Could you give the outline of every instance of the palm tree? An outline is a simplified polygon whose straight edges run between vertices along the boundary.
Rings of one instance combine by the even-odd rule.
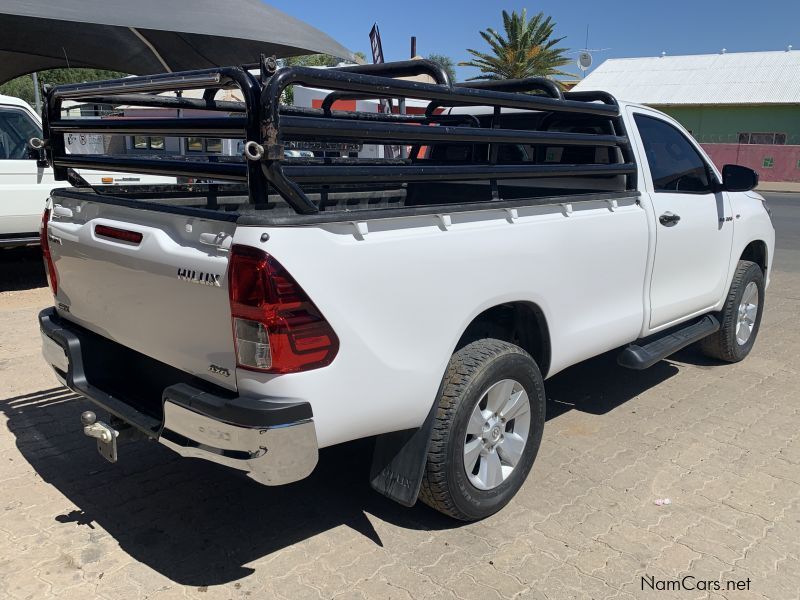
[[[541,12],[528,19],[526,8],[519,14],[513,10],[510,15],[505,9],[502,13],[505,38],[492,27],[480,32],[481,37],[489,44],[492,53],[486,53],[473,49],[467,49],[474,58],[467,62],[460,62],[459,65],[479,68],[482,75],[470,79],[517,79],[537,76],[552,77],[572,75],[558,69],[571,61],[566,55],[568,48],[556,47],[564,38],[552,38],[555,24],[550,17]]]

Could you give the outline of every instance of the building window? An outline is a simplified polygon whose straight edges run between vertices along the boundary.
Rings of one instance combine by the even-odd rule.
[[[762,164],[763,168],[773,168],[774,164],[774,158],[772,157],[765,157]]]
[[[154,150],[163,151],[165,147],[164,137],[137,136],[133,136],[133,148],[136,150]]]
[[[754,144],[777,145],[785,145],[786,141],[786,134],[775,132],[771,133],[743,132],[738,133],[738,144]]]
[[[212,138],[190,137],[186,139],[186,148],[187,152],[201,152],[221,154],[223,150],[222,138]]]

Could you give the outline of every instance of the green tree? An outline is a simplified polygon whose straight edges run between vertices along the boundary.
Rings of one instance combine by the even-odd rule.
[[[457,80],[455,68],[455,64],[452,58],[448,56],[434,53],[427,56],[427,59],[439,65],[447,72],[451,82],[455,82]]]
[[[479,68],[482,75],[470,79],[515,79],[540,76],[552,78],[571,75],[558,69],[571,61],[566,55],[567,48],[557,47],[564,37],[553,38],[555,24],[550,17],[541,12],[528,19],[527,12],[524,8],[521,13],[502,11],[504,36],[491,27],[480,33],[481,37],[489,44],[491,52],[487,53],[472,49],[466,50],[473,56],[472,60],[458,63],[459,65]]]
[[[292,57],[288,57],[282,60],[282,66],[299,66],[322,67],[334,67],[343,62],[349,62],[327,54],[312,54]],[[293,86],[289,86],[284,90],[281,101],[285,104],[291,105],[294,101]],[[355,56],[363,61],[365,60],[365,54],[362,52],[354,52]]]
[[[118,78],[127,75],[120,72],[96,69],[76,68],[62,68],[37,72],[41,84],[58,84],[84,82]],[[25,75],[9,81],[0,86],[0,94],[18,97],[31,104],[34,102],[34,87],[31,75]]]
[[[325,54],[313,54],[309,55],[306,55],[283,58],[284,66],[303,66],[320,67],[318,66],[330,67],[338,65],[342,60],[333,56]]]

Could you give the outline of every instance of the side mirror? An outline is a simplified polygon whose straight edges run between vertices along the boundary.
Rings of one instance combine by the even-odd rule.
[[[733,192],[742,192],[754,189],[757,185],[759,180],[758,173],[751,169],[744,166],[729,164],[723,166],[722,173],[723,180],[722,185],[723,190]]]
[[[28,159],[36,159],[38,168],[46,168],[49,166],[47,162],[45,149],[46,145],[46,142],[40,138],[32,137],[27,143]]]

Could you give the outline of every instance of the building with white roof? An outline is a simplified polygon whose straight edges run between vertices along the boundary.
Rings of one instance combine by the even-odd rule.
[[[672,116],[682,123],[706,149],[715,161],[738,162],[757,169],[764,180],[800,181],[800,51],[789,49],[779,51],[733,53],[722,51],[717,54],[608,59],[576,86],[574,90],[605,90],[624,100],[650,105]]]

